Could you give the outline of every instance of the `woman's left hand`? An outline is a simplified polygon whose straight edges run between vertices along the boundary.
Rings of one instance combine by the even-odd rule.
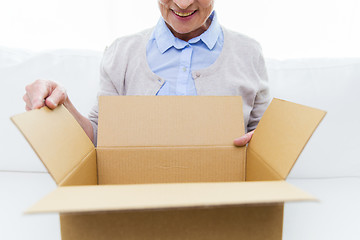
[[[249,132],[238,138],[234,140],[234,145],[240,147],[245,146],[250,141],[255,130],[252,130],[254,131]]]

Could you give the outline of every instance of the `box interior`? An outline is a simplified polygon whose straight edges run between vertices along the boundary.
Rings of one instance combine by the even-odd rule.
[[[124,97],[114,96],[99,98],[99,119],[97,157],[99,184],[122,184],[165,183],[206,182],[245,181],[245,148],[235,148],[231,140],[244,133],[242,106],[242,100],[238,97],[185,97],[163,96],[153,97],[129,96]]]

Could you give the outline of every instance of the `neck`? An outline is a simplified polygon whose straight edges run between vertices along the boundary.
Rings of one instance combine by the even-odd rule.
[[[193,38],[200,36],[203,33],[210,27],[212,21],[209,17],[204,24],[199,28],[191,32],[187,33],[179,33],[174,30],[171,26],[166,23],[167,26],[175,37],[187,42],[188,41]]]

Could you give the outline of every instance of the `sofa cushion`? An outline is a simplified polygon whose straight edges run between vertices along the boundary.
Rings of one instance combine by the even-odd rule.
[[[268,60],[267,64],[270,82],[271,91],[273,96],[306,105],[326,110],[327,114],[300,156],[289,177],[298,178],[313,178],[337,176],[360,176],[360,163],[357,151],[360,141],[360,113],[359,109],[360,101],[360,59],[295,59],[282,61],[274,60]]]

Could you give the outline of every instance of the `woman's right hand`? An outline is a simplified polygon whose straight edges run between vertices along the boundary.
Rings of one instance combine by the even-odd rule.
[[[49,107],[50,109],[54,109],[63,103],[66,108],[71,113],[81,126],[90,139],[94,141],[93,127],[89,119],[81,115],[73,105],[68,97],[65,89],[61,86],[55,82],[48,80],[37,80],[30,84],[25,87],[26,92],[23,98],[26,104],[26,110],[38,109],[45,106]]]
[[[44,106],[46,106],[53,109],[67,101],[68,97],[65,89],[61,86],[55,82],[48,80],[37,80],[30,84],[25,87],[26,92],[23,98],[24,102],[25,100],[26,105],[25,109],[28,111],[34,109],[38,109]]]

